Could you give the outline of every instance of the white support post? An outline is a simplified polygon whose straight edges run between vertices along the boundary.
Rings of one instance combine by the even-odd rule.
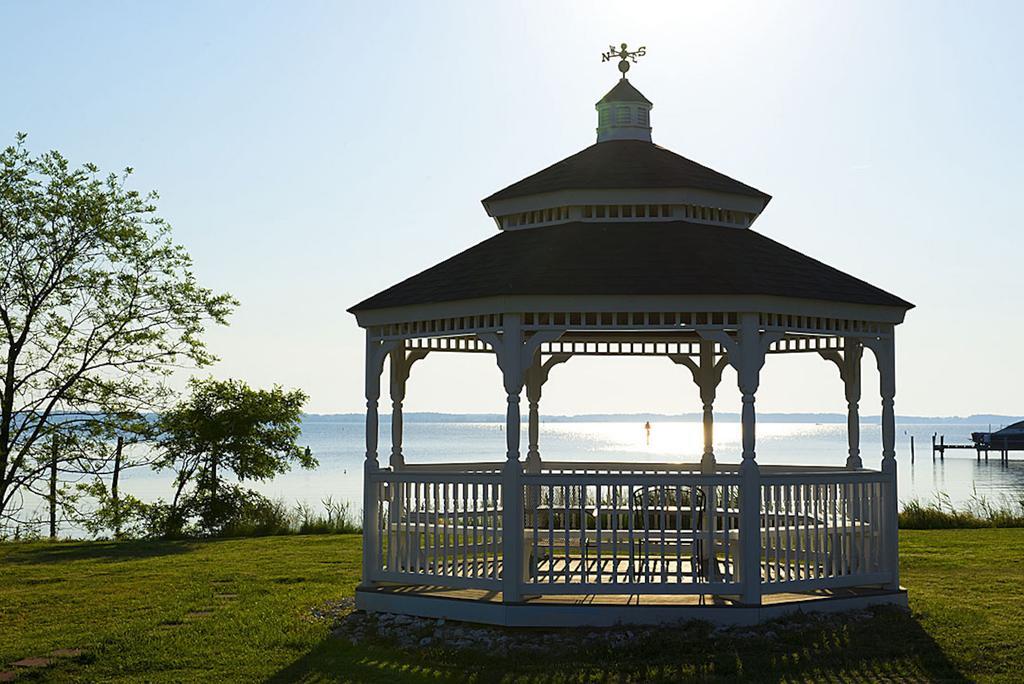
[[[846,338],[844,342],[844,360],[845,370],[844,374],[845,396],[848,407],[848,455],[846,465],[848,469],[859,469],[863,467],[860,451],[860,436],[859,403],[861,396],[861,361],[863,350],[863,346],[860,341],[853,338]]]
[[[539,474],[541,467],[541,460],[539,450],[539,404],[542,384],[540,359],[538,354],[526,373],[526,391],[528,402],[528,451],[525,463],[525,472],[532,474]],[[540,492],[538,486],[528,486],[526,493],[526,511],[532,515],[540,502]]]
[[[524,572],[523,537],[524,521],[522,477],[524,464],[520,461],[521,421],[520,401],[526,378],[526,372],[543,343],[556,340],[565,331],[546,331],[533,333],[527,340],[523,334],[521,314],[503,314],[502,333],[480,333],[478,338],[489,344],[495,351],[507,397],[506,426],[506,461],[502,469],[502,580],[503,603],[520,603]]]
[[[849,470],[858,470],[864,467],[860,454],[860,434],[859,403],[861,396],[861,363],[864,345],[857,338],[847,337],[844,341],[844,348],[840,373],[843,381],[848,411],[848,455],[845,466]],[[847,500],[847,514],[851,520],[863,522],[870,509],[865,509],[863,497],[854,496]],[[863,562],[865,551],[861,541],[854,536],[850,540],[849,552],[853,561],[858,565]]]
[[[407,352],[401,344],[390,352],[390,393],[392,401],[391,433],[392,441],[390,464],[392,470],[397,472],[405,466],[403,447],[403,405],[406,394],[407,383],[412,366],[415,362],[424,358],[428,354],[428,350],[415,349]]]
[[[760,473],[755,454],[755,397],[759,382],[759,373],[764,361],[764,354],[760,350],[757,314],[745,313],[741,318],[739,341],[738,385],[742,396],[741,426],[742,430],[742,459],[740,467],[741,485],[740,507],[742,558],[741,576],[743,589],[742,600],[748,604],[761,604],[761,519],[760,512],[761,504]]]
[[[403,433],[404,423],[403,406],[407,384],[412,365],[426,356],[429,350],[416,349],[407,351],[404,347],[405,341],[401,339],[390,352],[390,394],[392,402],[391,427],[391,444],[390,465],[392,472],[398,472],[406,467],[403,448]],[[395,487],[401,485],[393,485],[388,491],[388,521],[399,521],[405,513],[403,509],[403,498]],[[392,559],[402,558],[400,547],[404,540],[396,538],[394,547],[389,554]]]
[[[761,603],[761,490],[760,473],[755,454],[755,429],[756,425],[755,398],[759,383],[760,371],[764,364],[767,351],[771,344],[783,337],[781,332],[761,333],[758,313],[742,313],[740,317],[738,341],[723,331],[698,332],[706,339],[718,341],[727,351],[729,362],[737,371],[738,384],[742,397],[742,460],[739,471],[741,477],[740,494],[740,533],[739,576],[742,586],[742,602],[756,606]]]
[[[699,388],[702,405],[703,448],[701,464],[701,472],[707,474],[713,474],[716,466],[713,445],[713,430],[714,426],[713,407],[717,391],[717,387],[721,380],[721,371],[723,366],[716,366],[714,358],[714,343],[709,341],[701,341],[700,346],[700,356],[701,380]]]
[[[715,458],[713,448],[713,406],[724,368],[728,363],[728,355],[724,355],[716,362],[714,357],[715,342],[706,338],[699,343],[699,362],[695,361],[687,355],[669,355],[670,360],[678,364],[686,366],[691,372],[694,381],[698,386],[703,409],[702,421],[703,433],[702,474],[713,474],[715,470]]]
[[[521,421],[520,398],[524,382],[521,319],[519,314],[505,314],[502,337],[503,349],[498,355],[507,397],[506,426],[506,460],[502,472],[502,535],[503,557],[502,561],[503,601],[507,603],[520,602],[523,561],[522,465],[520,461],[520,443]]]
[[[863,344],[858,338],[848,337],[844,341],[843,352],[833,349],[820,351],[819,354],[825,359],[834,363],[837,367],[843,382],[848,411],[848,455],[845,467],[852,470],[863,468],[859,445],[860,440],[859,403],[861,396],[861,363],[863,352]]]
[[[711,340],[702,340],[699,344],[699,361],[695,362],[689,355],[669,355],[670,360],[678,364],[685,365],[691,372],[694,381],[698,386],[703,409],[702,423],[703,427],[703,450],[701,462],[701,474],[715,474],[716,462],[713,445],[713,429],[714,425],[713,408],[718,386],[721,381],[723,369],[728,362],[728,355],[724,355],[716,362],[714,357],[715,342]],[[717,577],[715,539],[717,528],[717,506],[715,486],[704,486],[702,490],[705,500],[705,509],[703,525],[704,538],[706,542],[703,546],[703,556],[708,579],[713,582]],[[727,511],[723,511],[723,515],[728,515]]]
[[[526,371],[525,381],[526,393],[528,401],[528,450],[525,465],[525,473],[540,473],[541,459],[539,449],[539,402],[542,396],[542,387],[547,382],[551,369],[555,366],[568,360],[572,355],[567,353],[554,354],[542,363],[541,356],[538,351],[534,356]]]
[[[390,351],[390,392],[392,403],[391,426],[391,450],[390,465],[393,471],[398,472],[404,465],[404,457],[402,449],[403,435],[403,404],[406,392],[406,383],[408,376],[406,368],[406,351],[400,347]]]
[[[880,378],[882,447],[881,471],[888,476],[885,487],[883,523],[883,556],[887,568],[891,573],[891,579],[886,588],[899,589],[898,546],[898,509],[897,470],[895,446],[896,431],[895,424],[894,401],[896,390],[895,363],[895,345],[894,332],[890,326],[887,337],[876,339],[873,348],[877,361]]]
[[[378,454],[379,425],[378,406],[380,395],[380,379],[385,358],[396,343],[376,340],[367,329],[366,342],[365,375],[366,419],[365,436],[366,449],[364,468],[362,577],[360,587],[372,589],[377,568],[377,560],[380,546],[378,504],[378,484],[373,477],[379,471]]]
[[[526,472],[535,473],[540,471],[539,436],[539,402],[541,397],[543,384],[540,358],[538,354],[526,372],[526,391],[528,402],[528,450],[526,460]]]
[[[542,387],[546,383],[551,369],[556,365],[569,359],[571,354],[554,354],[542,363],[539,351],[534,354],[533,358],[526,371],[526,391],[528,402],[528,449],[525,465],[525,473],[538,474],[541,470],[541,458],[539,450],[539,404],[542,394]],[[540,502],[540,486],[529,486],[526,492],[526,513],[533,516]]]

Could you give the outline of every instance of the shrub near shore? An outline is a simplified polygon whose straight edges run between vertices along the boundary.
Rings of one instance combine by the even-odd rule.
[[[913,500],[904,505],[899,517],[899,526],[904,529],[947,529],[970,528],[1015,528],[1024,527],[1024,494],[1015,501],[1006,496],[997,503],[975,493],[967,503],[960,506],[954,506],[947,495],[939,495],[933,502],[925,503],[918,500]]]

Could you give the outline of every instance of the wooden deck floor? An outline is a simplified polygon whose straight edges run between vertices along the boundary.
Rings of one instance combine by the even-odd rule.
[[[357,606],[372,612],[404,613],[421,616],[517,627],[611,626],[617,624],[654,624],[689,619],[707,620],[717,624],[752,624],[795,612],[827,612],[860,609],[879,604],[907,605],[905,590],[883,590],[880,584],[849,588],[809,589],[794,569],[791,585],[763,585],[763,591],[789,589],[778,593],[764,593],[759,604],[741,602],[738,585],[726,584],[709,585],[699,574],[695,577],[689,564],[637,564],[632,570],[634,581],[630,581],[630,568],[573,558],[568,565],[560,558],[551,565],[541,562],[534,587],[527,580],[520,601],[506,604],[500,586],[500,563],[490,565],[488,575],[477,575],[485,589],[406,583],[405,578],[396,577],[394,582],[357,590]],[[713,590],[718,594],[693,594],[684,592]],[[624,590],[636,593],[593,593]],[[765,578],[773,574],[763,567]]]
[[[656,557],[631,560],[627,558],[584,559],[577,557],[556,557],[542,560],[527,573],[527,580],[542,583],[588,584],[607,584],[644,582],[663,585],[693,584],[705,581],[703,569],[695,568],[690,558]],[[454,562],[438,566],[436,574],[462,578],[497,578],[501,576],[502,562],[500,558],[466,563]],[[828,575],[826,568],[801,564],[769,563],[762,564],[762,571],[767,581],[805,580]],[[737,570],[735,559],[717,558],[711,576],[722,582],[731,582]]]
[[[724,597],[707,595],[612,594],[559,595],[555,593],[542,596],[525,596],[522,603],[533,605],[598,605],[621,606],[629,605],[674,606],[719,606],[742,605],[738,602]],[[423,585],[392,585],[379,587],[375,591],[384,593],[489,603],[501,603],[503,598],[501,592],[472,589],[456,589]],[[842,598],[851,598],[881,594],[882,590],[863,588],[852,588],[799,593],[781,593],[763,595],[762,605],[771,605]]]

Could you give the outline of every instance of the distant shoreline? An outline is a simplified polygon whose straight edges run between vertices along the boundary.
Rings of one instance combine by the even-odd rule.
[[[701,413],[668,414],[648,413],[618,414],[541,415],[542,422],[557,423],[635,422],[701,422]],[[896,416],[899,424],[989,424],[1002,426],[1024,419],[1023,417],[991,414],[979,414],[968,416]],[[464,413],[406,412],[403,417],[405,422],[424,423],[504,423],[506,415],[495,413]],[[846,424],[847,414],[835,413],[758,413],[757,418],[759,422],[775,423]],[[304,414],[303,422],[363,423],[366,415],[359,413],[339,413],[335,414]],[[715,414],[716,422],[739,422],[741,416],[733,411]],[[861,415],[861,423],[876,424],[880,422],[879,415]],[[380,414],[381,423],[390,423],[390,414]]]

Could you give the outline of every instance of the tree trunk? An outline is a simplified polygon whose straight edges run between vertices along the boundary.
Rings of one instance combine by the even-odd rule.
[[[211,505],[215,505],[217,497],[217,491],[218,485],[217,474],[218,458],[216,454],[214,454],[211,460],[211,476],[210,489]]]
[[[52,451],[50,467],[49,506],[49,536],[51,540],[56,540],[57,536],[57,475],[58,451],[59,445],[55,435],[52,441]]]
[[[121,515],[118,486],[121,467],[123,445],[124,441],[122,436],[118,436],[116,445],[111,487],[111,500],[113,508],[113,529],[115,538],[120,538],[121,534]]]
[[[178,480],[174,496],[172,502],[172,510],[177,510],[179,502],[179,500],[184,488],[191,476],[191,471],[187,476],[185,473],[184,467],[178,474]]]
[[[6,510],[7,484],[5,478],[5,472],[0,468],[0,525],[4,519],[4,511]]]

